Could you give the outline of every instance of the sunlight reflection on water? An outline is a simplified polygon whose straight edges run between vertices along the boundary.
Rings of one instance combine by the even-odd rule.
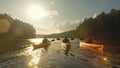
[[[34,39],[30,39],[29,41],[35,44],[40,44],[42,42],[42,38],[36,38]]]
[[[31,46],[24,49],[24,50],[17,54],[15,55],[18,56],[19,56],[19,57],[23,55],[26,56],[30,55],[32,53],[33,47]]]
[[[38,51],[31,52],[32,59],[30,60],[29,65],[29,66],[33,67],[31,66],[34,66],[34,68],[39,68],[37,66],[41,58],[42,53],[42,49],[38,49],[40,50]]]
[[[13,68],[14,65],[19,66],[22,68],[22,65],[23,67],[23,68],[68,68],[66,67],[67,65],[68,67],[69,68],[73,66],[74,64],[74,67],[72,68],[80,68],[81,66],[88,68],[90,68],[90,66],[94,66],[91,68],[109,68],[120,67],[119,64],[116,64],[115,65],[113,61],[118,61],[118,63],[119,63],[119,60],[115,58],[112,58],[112,54],[111,52],[109,53],[104,52],[104,54],[98,54],[86,49],[85,49],[81,47],[80,49],[79,39],[78,41],[76,40],[72,40],[71,43],[71,49],[69,53],[69,56],[63,57],[66,55],[64,55],[60,45],[61,45],[61,40],[57,40],[53,42],[52,41],[50,46],[48,50],[49,51],[44,51],[44,49],[42,48],[36,49],[38,50],[33,50],[33,47],[31,43],[27,45],[29,46],[25,48],[13,51],[11,51],[1,55],[0,58],[1,58],[0,62],[1,62],[3,63],[0,63],[0,68]],[[35,39],[31,39],[31,42],[35,43],[36,42],[41,42],[42,40],[42,38],[37,38],[37,40]],[[2,58],[7,60],[9,61],[3,62],[2,59],[1,57],[4,57]],[[20,67],[16,67],[14,68],[18,68]],[[24,66],[28,66],[26,67],[25,67]],[[66,63],[67,62],[69,63]]]

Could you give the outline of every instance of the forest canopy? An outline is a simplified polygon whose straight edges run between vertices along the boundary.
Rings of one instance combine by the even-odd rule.
[[[35,30],[33,26],[25,22],[21,21],[17,19],[13,19],[12,17],[7,14],[0,14],[0,39],[20,39],[27,38],[31,38],[35,37]]]
[[[85,37],[94,36],[96,39],[104,41],[108,40],[109,41],[116,41],[120,39],[120,26],[119,28],[120,24],[120,10],[117,10],[113,9],[108,13],[103,12],[98,15],[94,18],[91,17],[91,18],[86,19],[78,26],[76,30],[77,34],[81,37]]]

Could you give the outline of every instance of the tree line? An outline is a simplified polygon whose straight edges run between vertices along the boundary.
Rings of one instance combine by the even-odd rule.
[[[27,39],[36,37],[36,33],[35,35],[36,32],[33,26],[32,25],[25,22],[21,21],[17,19],[13,19],[12,17],[7,14],[0,14],[0,52],[5,51],[12,49],[17,49],[15,48],[22,47],[24,45],[30,43],[26,40],[23,39]]]
[[[103,42],[112,42],[110,41],[114,42],[117,41],[117,43],[120,39],[120,10],[113,9],[108,13],[102,12],[95,17],[85,18],[83,22],[81,22],[77,28],[76,29],[76,30],[69,31],[57,34],[52,34],[47,36],[50,37],[65,37],[65,36],[77,38],[84,39],[88,37],[92,37],[91,36],[95,38],[93,39]]]
[[[113,9],[108,13],[103,12],[96,16],[96,18],[91,18],[93,17],[84,20],[83,23],[82,23],[77,27],[76,31],[79,37],[80,36],[82,38],[93,36],[95,39],[105,42],[104,41],[106,42],[107,40],[108,42],[111,41],[109,42],[114,41],[112,42],[117,41],[117,43],[120,39],[120,10],[117,10]]]
[[[36,32],[33,26],[32,25],[25,22],[21,21],[17,19],[13,19],[12,17],[7,14],[0,14],[0,21],[1,29],[0,34],[0,39],[6,39],[4,38],[9,39],[9,38],[12,39],[18,39],[31,38],[35,37],[35,32]],[[1,32],[2,31],[6,29],[4,28],[7,28],[9,29],[8,30],[5,32]],[[9,28],[8,27],[8,26],[6,26],[4,25],[8,25],[5,21],[6,21],[10,24],[9,25]],[[4,27],[2,28],[3,25]]]

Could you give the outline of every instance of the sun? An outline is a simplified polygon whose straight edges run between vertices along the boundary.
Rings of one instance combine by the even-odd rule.
[[[28,7],[27,12],[28,16],[33,19],[39,19],[47,17],[49,15],[47,10],[45,10],[42,6],[34,4],[30,4]]]

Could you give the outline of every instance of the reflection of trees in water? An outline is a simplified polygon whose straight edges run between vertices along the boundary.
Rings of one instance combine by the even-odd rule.
[[[112,45],[106,45],[105,49],[104,50],[105,50],[105,54],[104,55],[107,56],[109,62],[113,68],[119,68],[120,67],[120,51],[119,50],[120,50],[120,47],[119,46],[115,47],[113,46],[113,44]],[[115,44],[114,45],[115,45]]]
[[[8,40],[0,40],[0,46],[1,44],[0,48],[0,52],[5,51],[13,50],[23,48],[30,44],[31,43],[27,40],[21,39],[23,40],[14,39],[10,39]]]
[[[114,48],[114,52],[112,58],[114,58],[112,61],[113,64],[119,65],[120,68],[120,50],[119,52],[120,48],[119,46],[118,48]]]

